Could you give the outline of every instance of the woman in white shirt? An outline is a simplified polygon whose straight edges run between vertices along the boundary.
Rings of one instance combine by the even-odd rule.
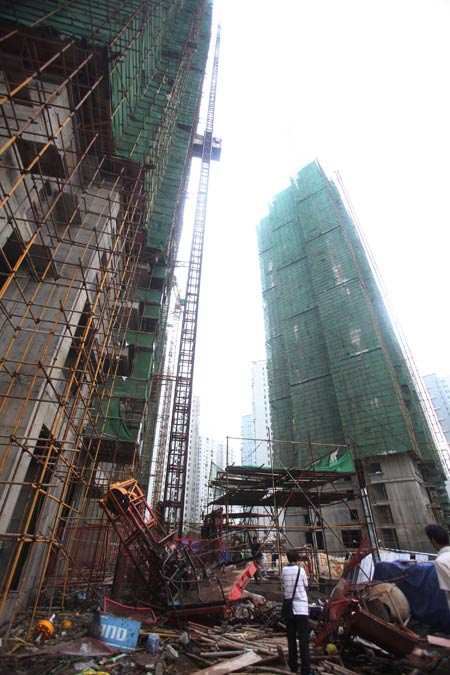
[[[298,672],[298,661],[297,640],[298,638],[300,649],[300,659],[301,663],[300,668],[301,675],[310,675],[310,662],[311,664],[309,645],[309,612],[307,592],[308,580],[304,569],[298,566],[298,553],[294,550],[289,550],[287,553],[288,564],[282,569],[282,582],[285,600],[293,598],[293,608],[294,618],[286,621],[286,625],[289,655],[289,663],[291,672]],[[294,596],[293,595],[297,576],[298,574],[298,580]]]

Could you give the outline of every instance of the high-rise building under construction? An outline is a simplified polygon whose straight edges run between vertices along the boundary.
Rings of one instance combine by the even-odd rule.
[[[0,616],[9,620],[33,598],[66,592],[68,584],[104,583],[114,570],[116,545],[99,509],[98,498],[110,482],[131,476],[148,485],[158,399],[170,283],[180,234],[182,210],[191,156],[201,154],[202,139],[196,132],[211,29],[212,3],[207,0],[80,0],[60,3],[30,0],[0,5],[0,431]]]
[[[308,466],[334,448],[350,448],[359,473],[362,488],[368,491],[379,539],[386,546],[408,548],[428,545],[422,528],[428,522],[450,517],[445,486],[445,469],[416,386],[414,374],[395,331],[356,224],[346,209],[337,185],[327,179],[319,164],[315,162],[303,168],[287,189],[274,197],[269,214],[258,226],[258,239],[265,314],[270,398],[275,464]]]

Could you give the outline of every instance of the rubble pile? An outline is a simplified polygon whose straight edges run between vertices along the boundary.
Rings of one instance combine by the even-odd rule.
[[[134,647],[127,646],[125,652],[107,645],[109,638],[92,637],[93,628],[96,624],[98,612],[62,613],[52,619],[54,630],[43,634],[36,630],[27,637],[27,621],[17,625],[7,639],[3,638],[0,650],[0,672],[4,675],[123,675],[146,673],[157,675],[225,675],[232,672],[287,675],[290,671],[287,662],[287,644],[285,630],[274,607],[251,621],[208,625],[192,621],[176,627],[168,623],[166,616],[158,617],[153,625],[141,624]],[[450,639],[434,638],[423,642],[423,648],[405,659],[400,659],[362,640],[349,640],[343,635],[325,645],[316,646],[314,629],[311,635],[311,648],[313,672],[317,675],[424,675],[428,672],[444,675],[449,673]],[[35,626],[46,625],[44,619],[38,619]]]

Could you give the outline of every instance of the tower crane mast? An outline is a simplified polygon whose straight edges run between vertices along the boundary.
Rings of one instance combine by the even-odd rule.
[[[201,166],[187,279],[185,300],[173,400],[172,416],[168,452],[163,504],[164,523],[170,531],[178,530],[178,537],[182,535],[188,453],[190,420],[191,413],[193,375],[202,262],[208,189],[211,159],[218,158],[220,154],[214,144],[213,131],[219,54],[220,40],[220,27],[218,27],[214,55],[209,96],[205,131],[201,143],[197,143],[197,153],[201,158]]]

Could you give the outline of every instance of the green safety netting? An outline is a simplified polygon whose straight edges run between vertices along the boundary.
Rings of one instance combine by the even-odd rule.
[[[173,0],[159,3],[157,11],[151,5],[140,0],[95,0],[79,0],[75,3],[61,3],[56,7],[53,0],[25,0],[19,3],[1,3],[0,18],[27,27],[39,24],[39,31],[78,38],[82,49],[96,49],[100,73],[107,63],[108,70],[112,135],[115,155],[148,165],[145,192],[148,196],[146,219],[149,246],[165,251],[170,241],[174,221],[186,175],[191,141],[197,122],[205,66],[208,53],[213,3],[196,0]]]
[[[122,421],[120,413],[120,399],[113,397],[109,400],[109,406],[106,401],[101,405],[105,412],[99,415],[97,424],[99,433],[103,438],[115,439],[124,441],[135,442],[136,438],[131,434],[126,424]]]
[[[127,330],[117,330],[116,334],[119,340],[126,340],[129,344],[133,344],[135,347],[139,347],[146,348],[150,350],[154,343],[155,339],[155,335],[151,333],[147,333],[139,331]]]
[[[145,350],[137,350],[135,353],[132,372],[131,377],[138,378],[142,380],[148,380],[150,377],[152,367],[153,359],[153,352]]]
[[[357,230],[334,184],[328,180],[318,163],[313,162],[300,171],[290,186],[273,198],[269,213],[258,225],[258,241],[264,302],[269,383],[273,437],[283,441],[299,441],[297,463],[300,467],[310,461],[308,443],[346,445],[354,446],[357,460],[385,453],[412,452],[424,459],[437,460],[437,452],[404,356]],[[274,454],[284,463],[294,461],[292,447],[274,442]]]
[[[355,473],[355,468],[351,453],[349,451],[344,453],[337,459],[334,458],[334,452],[330,453],[326,458],[322,458],[319,462],[311,464],[308,468],[318,471],[333,471],[345,473]]]
[[[153,318],[158,319],[161,313],[161,307],[158,305],[145,304],[143,311],[143,314],[144,318]]]

